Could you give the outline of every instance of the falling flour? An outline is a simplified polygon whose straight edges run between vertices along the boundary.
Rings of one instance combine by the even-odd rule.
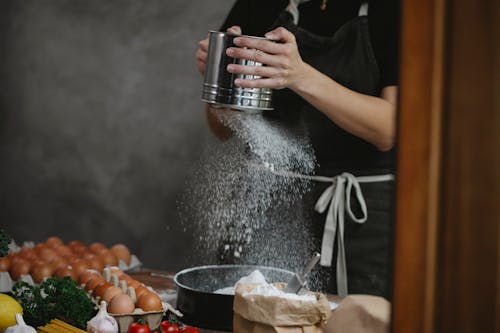
[[[305,180],[277,175],[275,171],[308,174],[313,173],[315,165],[314,152],[305,134],[297,135],[302,130],[299,126],[291,129],[271,120],[260,114],[250,114],[222,109],[213,109],[213,116],[233,133],[226,140],[215,140],[208,142],[205,152],[196,165],[187,188],[180,201],[181,218],[187,229],[191,229],[197,237],[197,250],[193,259],[203,264],[217,263],[228,263],[266,265],[293,270],[299,269],[312,249],[311,236],[306,225],[306,209],[300,201],[311,185]]]

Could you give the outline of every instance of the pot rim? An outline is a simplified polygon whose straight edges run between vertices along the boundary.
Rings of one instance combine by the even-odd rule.
[[[257,265],[227,264],[222,265],[206,265],[187,268],[180,271],[174,275],[174,281],[178,287],[179,287],[196,292],[200,293],[209,294],[215,294],[214,292],[210,292],[204,291],[186,286],[178,281],[179,276],[193,271],[203,270],[215,268],[236,268],[240,267],[249,268],[261,268],[278,271],[289,274],[293,275],[293,272],[285,269],[268,266]],[[229,296],[233,297],[233,295],[216,294],[218,295]]]

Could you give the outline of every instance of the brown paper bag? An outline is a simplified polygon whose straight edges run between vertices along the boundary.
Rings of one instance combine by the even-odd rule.
[[[233,329],[235,333],[321,333],[325,323],[326,323],[331,312],[329,303],[324,295],[319,293],[310,293],[317,298],[317,302],[311,302],[300,300],[290,299],[274,296],[267,296],[252,294],[247,294],[257,286],[252,284],[240,284],[236,286],[233,308],[234,312],[233,323]],[[275,286],[282,290],[285,284],[275,284]]]
[[[390,302],[383,298],[378,296],[364,295],[349,295],[342,300],[337,308],[333,311],[325,329],[326,332],[358,333],[388,333],[390,330],[391,308]]]

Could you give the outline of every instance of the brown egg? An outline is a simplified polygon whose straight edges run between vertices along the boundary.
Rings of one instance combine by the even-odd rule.
[[[50,237],[45,241],[45,244],[49,247],[54,249],[64,244],[62,240],[58,237],[54,236]]]
[[[15,281],[20,279],[22,275],[30,274],[29,273],[29,272],[31,268],[31,263],[26,260],[21,258],[12,263],[12,264],[9,271],[11,278]]]
[[[105,266],[114,266],[118,265],[118,259],[114,253],[109,250],[105,250],[98,254],[98,258],[102,261]]]
[[[101,277],[94,277],[87,281],[87,282],[85,285],[85,289],[90,292],[91,292],[97,287],[107,282]]]
[[[40,283],[46,278],[47,278],[51,277],[54,271],[53,270],[52,266],[46,263],[41,262],[43,263],[38,262],[32,266],[30,270],[30,274],[32,277],[35,283]]]
[[[70,248],[79,247],[85,246],[82,242],[77,240],[73,240],[68,243],[68,245]]]
[[[1,257],[0,260],[0,272],[4,272],[9,271],[11,264],[12,261],[10,257],[6,256],[7,257]]]
[[[129,281],[125,281],[127,282],[127,286],[132,287],[135,289],[136,288],[140,286],[141,286],[141,282],[140,282],[136,280],[127,280]]]
[[[65,245],[60,245],[62,246],[59,246],[54,249],[58,254],[59,255],[66,258],[74,256],[74,254],[70,247],[69,247]]]
[[[36,265],[48,265],[50,264],[46,261],[42,259],[33,259],[35,260],[31,260],[30,263],[31,268]]]
[[[119,279],[122,280],[128,281],[133,280],[133,278],[127,274],[125,273],[121,274],[119,277]]]
[[[20,258],[26,259],[27,261],[31,261],[38,258],[38,256],[34,249],[25,247],[21,249],[17,254]]]
[[[103,295],[108,288],[112,287],[112,285],[108,282],[103,283],[105,284],[101,284],[94,288],[92,294],[94,297],[98,297],[97,296],[102,298]]]
[[[76,260],[70,262],[70,264],[72,268],[76,275],[77,276],[81,275],[80,274],[88,269],[90,269],[89,268],[88,264],[84,261],[80,259],[76,259]]]
[[[54,272],[60,268],[64,268],[64,267],[68,266],[68,262],[63,258],[62,257],[58,257],[51,261],[50,260],[50,265],[52,268]]]
[[[42,248],[38,253],[38,255],[40,258],[50,262],[51,261],[61,256],[53,249],[49,248]]]
[[[102,243],[98,242],[93,242],[89,247],[90,251],[95,254],[98,254],[104,250],[107,250],[106,246]]]
[[[115,296],[110,300],[108,307],[108,312],[112,314],[129,314],[133,312],[135,308],[134,303],[131,297],[123,293]]]
[[[107,288],[105,292],[103,293],[102,298],[107,303],[109,304],[112,298],[117,295],[122,294],[123,294],[123,292],[121,288],[114,286],[110,286],[112,287]]]
[[[93,278],[98,278],[102,276],[96,271],[94,270],[86,270],[79,275],[78,280],[79,284],[82,285],[86,285],[86,284],[89,280]]]
[[[7,256],[10,260],[11,261],[11,265],[18,261],[22,260],[26,260],[17,255],[17,253],[12,253]]]
[[[75,281],[77,280],[77,277],[70,265],[65,267],[61,267],[55,271],[54,276],[59,277],[57,278],[62,278],[67,276],[71,278],[71,279]]]
[[[136,305],[144,311],[146,312],[153,311],[161,311],[163,307],[162,304],[160,297],[155,293],[153,292],[146,292],[148,293],[143,293],[138,299]]]
[[[97,257],[96,256],[94,253],[90,252],[85,252],[85,253],[81,255],[81,259],[87,260],[86,259]]]
[[[104,265],[102,261],[98,257],[94,256],[86,259],[85,260],[89,268],[92,269],[99,271],[97,272],[102,272],[104,267]]]
[[[71,248],[75,255],[79,257],[82,257],[84,254],[92,252],[85,246],[83,245],[81,246],[75,246]]]
[[[144,293],[150,292],[150,290],[146,287],[143,285],[141,285],[136,288],[135,289],[135,293],[138,300]]]
[[[47,244],[46,246],[44,243],[39,243],[35,245],[34,249],[36,253],[38,253],[43,249],[47,248]]]
[[[131,257],[130,251],[129,250],[125,245],[121,244],[114,244],[116,245],[112,246],[111,251],[116,255],[118,259],[123,261],[126,265],[130,265]]]

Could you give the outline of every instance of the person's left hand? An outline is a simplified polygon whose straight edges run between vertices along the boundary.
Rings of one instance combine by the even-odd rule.
[[[238,86],[248,88],[258,87],[280,89],[287,87],[293,89],[294,85],[298,83],[305,72],[305,64],[300,56],[294,35],[283,27],[280,27],[265,34],[265,37],[274,41],[262,39],[239,37],[234,39],[234,43],[237,47],[228,48],[226,52],[228,56],[259,62],[266,66],[247,66],[235,64],[229,64],[227,70],[232,73],[238,74],[255,75],[263,78],[258,79],[245,79],[237,78],[234,83]]]

